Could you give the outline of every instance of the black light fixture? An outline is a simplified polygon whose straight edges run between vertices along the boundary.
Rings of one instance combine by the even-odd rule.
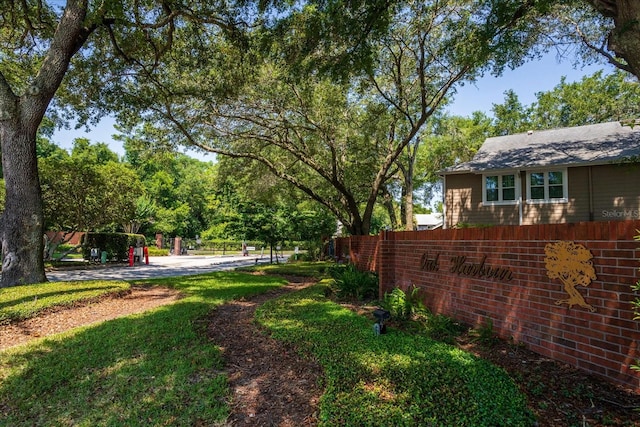
[[[386,320],[390,319],[391,315],[389,311],[383,309],[377,308],[379,309],[374,310],[373,314],[376,319],[376,323],[374,325],[374,334],[378,335],[386,333],[386,327],[384,323]]]

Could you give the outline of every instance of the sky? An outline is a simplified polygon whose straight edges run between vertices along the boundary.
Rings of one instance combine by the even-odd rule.
[[[603,70],[605,75],[614,72],[614,67],[610,65],[601,65],[586,66],[582,68],[574,68],[569,59],[559,63],[553,54],[550,54],[536,61],[526,63],[522,66],[514,70],[507,70],[502,76],[498,77],[487,75],[474,84],[468,84],[458,89],[453,102],[447,109],[451,114],[463,116],[470,116],[473,111],[482,111],[491,116],[492,104],[503,104],[505,97],[504,93],[511,88],[518,96],[520,103],[526,106],[536,101],[536,93],[551,90],[559,84],[562,76],[566,76],[567,83],[580,81],[583,76],[590,75],[599,70]]]
[[[535,93],[548,91],[560,83],[561,76],[565,76],[568,83],[578,81],[585,75],[590,75],[601,69],[607,74],[613,72],[613,66],[599,65],[580,68],[574,68],[569,60],[558,62],[554,55],[548,55],[539,60],[527,63],[514,70],[507,70],[500,78],[488,75],[480,79],[475,84],[468,84],[458,89],[453,102],[446,108],[451,115],[470,116],[473,111],[482,111],[491,116],[492,105],[504,103],[504,92],[511,89],[517,94],[520,102],[524,105],[529,105],[536,100]],[[84,137],[90,139],[93,143],[100,142],[107,143],[113,151],[122,156],[124,152],[121,142],[113,140],[111,136],[117,132],[113,127],[114,119],[107,117],[89,131],[85,133],[84,126],[77,130],[58,130],[53,137],[53,141],[63,148],[70,149],[74,138]],[[213,154],[198,153],[192,150],[186,150],[187,154],[200,160],[211,161],[216,158]]]

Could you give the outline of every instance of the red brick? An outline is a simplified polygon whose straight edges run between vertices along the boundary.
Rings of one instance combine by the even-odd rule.
[[[620,360],[632,344],[640,340],[640,335],[630,302],[635,298],[630,286],[640,279],[640,243],[627,236],[631,230],[640,229],[640,220],[624,223],[590,223],[543,225],[520,227],[494,227],[487,229],[444,230],[394,233],[385,231],[379,235],[339,239],[336,245],[337,253],[358,253],[358,266],[379,270],[381,279],[380,292],[389,291],[396,285],[404,287],[415,284],[423,288],[425,302],[434,312],[457,316],[463,322],[480,325],[487,317],[493,318],[496,332],[505,337],[512,335],[535,351],[601,375],[616,373],[614,380],[624,385],[637,380],[610,363],[608,359]],[[558,240],[574,240],[591,251],[598,278],[585,288],[578,288],[587,303],[594,305],[598,311],[594,313],[578,306],[555,305],[556,300],[568,298],[561,282],[547,277],[544,248],[547,243]],[[484,277],[467,276],[450,273],[451,257],[465,255],[468,263],[479,263],[486,254],[485,265],[510,269],[514,278],[507,282]],[[420,258],[424,252],[440,254],[440,270],[435,272],[420,271]]]

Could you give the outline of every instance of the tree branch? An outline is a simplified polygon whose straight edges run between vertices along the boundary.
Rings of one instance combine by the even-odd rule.
[[[577,22],[573,22],[573,23],[580,38],[585,46],[602,56],[611,64],[620,69],[628,72],[632,74],[634,73],[633,69],[627,64],[618,60],[617,58],[612,55],[603,47],[599,47],[590,42],[586,35],[582,31]]]

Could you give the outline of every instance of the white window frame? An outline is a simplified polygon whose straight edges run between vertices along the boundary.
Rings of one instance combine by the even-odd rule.
[[[483,205],[491,206],[492,205],[515,205],[519,203],[521,187],[520,180],[520,174],[516,171],[511,172],[487,173],[482,174],[482,200]],[[502,176],[510,175],[514,176],[514,200],[502,200],[503,193]],[[486,178],[496,176],[498,177],[498,200],[494,201],[488,201],[487,197]]]
[[[550,168],[548,169],[527,171],[526,176],[526,202],[529,204],[538,204],[561,203],[568,203],[568,176],[566,168]],[[561,172],[562,175],[563,198],[554,198],[552,200],[549,196],[549,172]],[[544,173],[544,199],[531,199],[531,174],[535,173]]]

